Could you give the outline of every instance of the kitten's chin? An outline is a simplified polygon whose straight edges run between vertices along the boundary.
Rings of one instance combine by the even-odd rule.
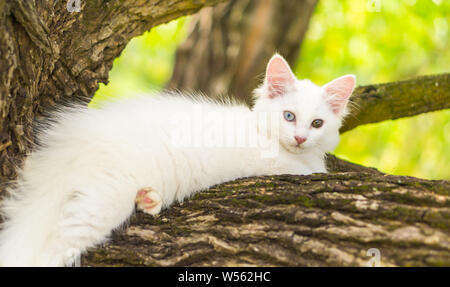
[[[289,144],[291,145],[281,144],[284,149],[290,153],[297,154],[302,154],[308,152],[308,148],[301,145]]]

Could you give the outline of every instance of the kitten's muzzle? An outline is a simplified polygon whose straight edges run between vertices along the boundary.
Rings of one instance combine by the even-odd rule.
[[[295,136],[295,139],[296,141],[299,145],[305,142],[307,139],[303,137],[297,136]]]

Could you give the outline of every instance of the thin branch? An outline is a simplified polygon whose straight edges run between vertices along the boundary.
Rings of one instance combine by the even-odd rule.
[[[348,118],[341,129],[341,133],[352,129],[360,125],[379,122],[386,120],[395,119],[417,115],[423,113],[446,109],[450,108],[450,74],[443,74],[418,77],[410,80],[358,87],[354,92],[351,101],[356,107]]]

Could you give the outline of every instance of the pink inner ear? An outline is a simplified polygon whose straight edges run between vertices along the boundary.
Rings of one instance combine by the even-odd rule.
[[[347,75],[349,76],[344,76],[334,80],[331,82],[325,85],[325,91],[327,98],[327,100],[331,106],[333,112],[337,114],[341,113],[347,104],[348,100],[352,93],[355,86],[356,80],[353,75]]]
[[[274,97],[282,94],[286,92],[289,88],[294,86],[295,81],[293,73],[291,71],[289,66],[285,60],[280,56],[276,55],[270,60],[267,68],[266,75],[266,81],[268,85],[269,92],[269,96]]]

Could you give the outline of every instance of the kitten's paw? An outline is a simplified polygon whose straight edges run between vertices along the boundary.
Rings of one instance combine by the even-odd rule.
[[[137,194],[136,199],[137,208],[148,214],[152,215],[156,215],[161,211],[162,205],[162,200],[160,196],[156,191],[149,187],[145,187],[147,188],[142,188],[138,190]]]

